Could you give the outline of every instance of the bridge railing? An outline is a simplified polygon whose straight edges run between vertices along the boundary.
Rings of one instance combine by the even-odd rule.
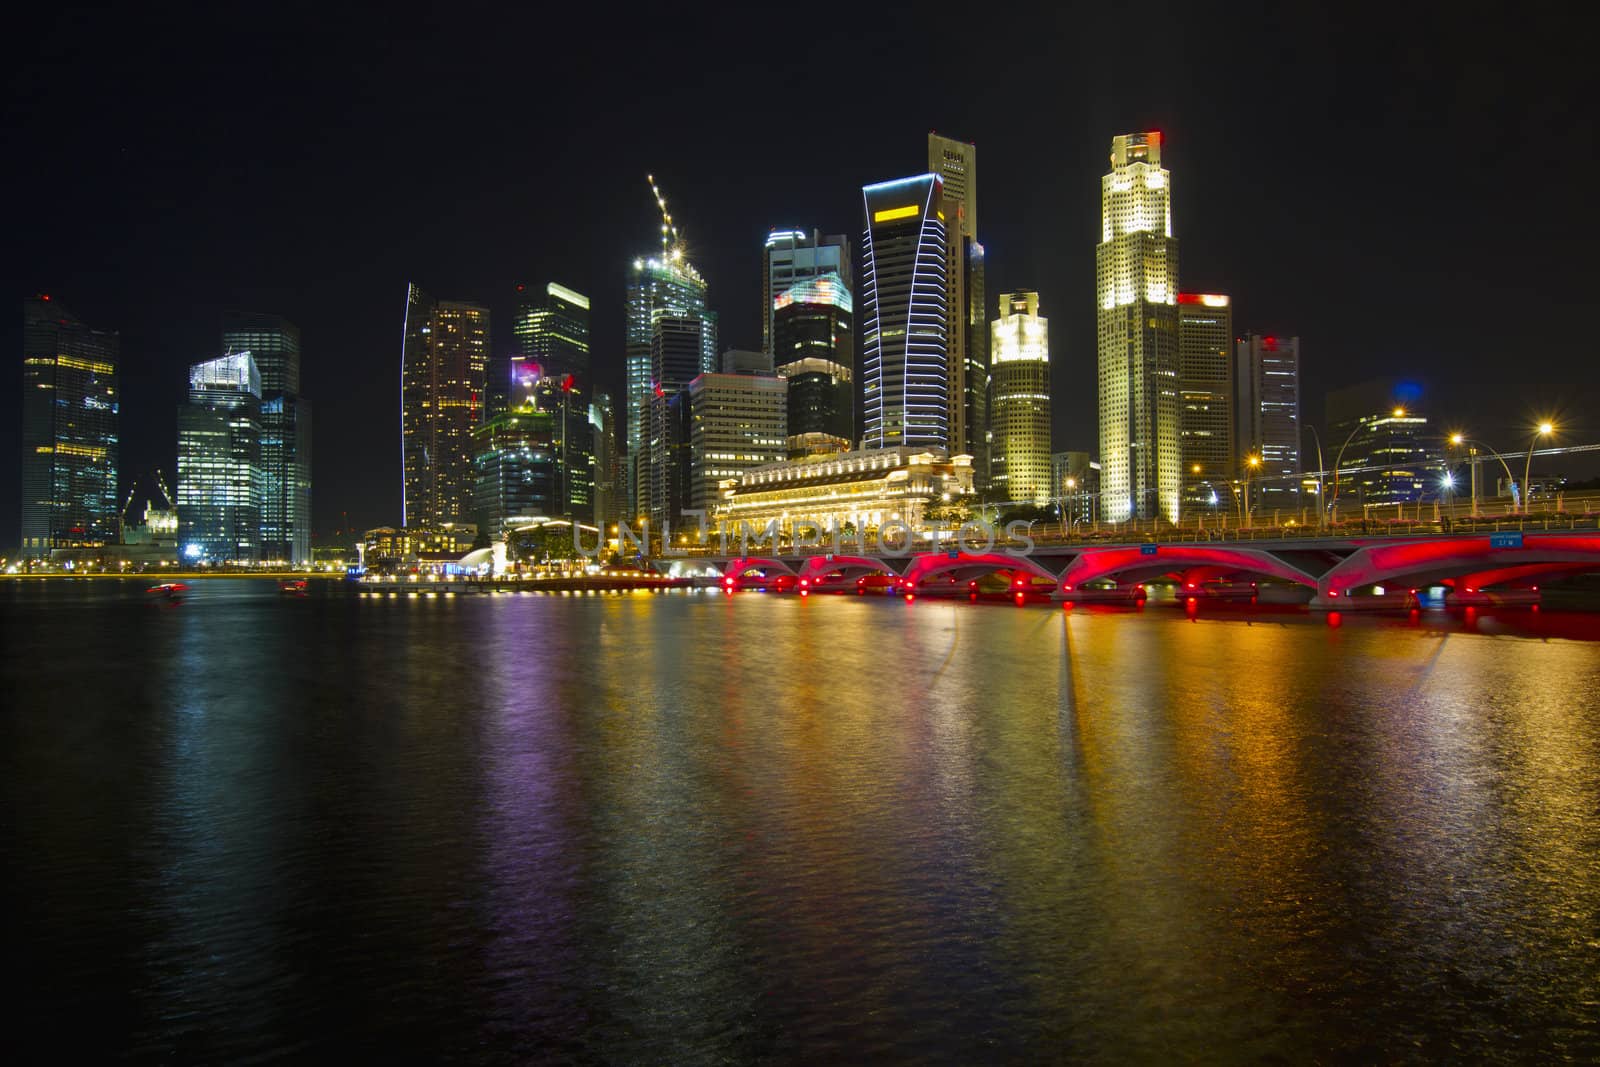
[[[1370,516],[1326,522],[1290,520],[1279,524],[1256,523],[1244,526],[1205,518],[1177,525],[1156,521],[1063,525],[1052,522],[1034,522],[1026,531],[1036,547],[1050,547],[1140,543],[1218,543],[1454,535],[1511,531],[1541,532],[1600,530],[1600,511],[1474,515],[1448,508],[1437,515],[1403,518]],[[831,541],[797,546],[781,536],[777,544],[751,536],[744,542],[749,553],[800,556],[861,553],[881,554],[874,537],[843,536],[837,550]],[[724,544],[713,533],[705,543],[674,546],[673,554],[690,558],[740,553],[740,538],[731,535]],[[959,549],[954,529],[942,528],[936,548],[926,531],[919,531],[907,554]],[[995,550],[1016,546],[997,527]],[[969,537],[968,547],[978,548]]]

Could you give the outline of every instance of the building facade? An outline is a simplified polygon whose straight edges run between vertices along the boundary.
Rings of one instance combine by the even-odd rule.
[[[434,300],[413,284],[409,286],[405,320],[402,376],[403,526],[433,527],[471,520],[474,479],[473,465],[474,432],[485,422],[486,374],[490,344],[490,310],[477,304]]]
[[[1000,295],[1000,316],[991,323],[990,412],[990,492],[998,500],[1044,504],[1056,495],[1052,480],[1050,372],[1047,319],[1039,315],[1039,297],[1034,291]]]
[[[1332,458],[1335,474],[1325,485],[1331,513],[1336,517],[1360,517],[1380,506],[1414,503],[1439,492],[1439,477],[1445,463],[1438,449],[1427,444],[1429,418],[1405,407],[1396,407],[1389,410],[1369,413],[1332,424],[1330,436],[1337,436],[1344,442],[1337,456]]]
[[[864,224],[860,294],[863,400],[863,446],[869,450],[902,448],[946,450],[951,444],[948,345],[946,228],[941,179],[933,173],[863,187]]]
[[[829,274],[837,275],[848,292],[850,287],[851,267],[848,239],[843,235],[822,235],[819,230],[811,232],[776,229],[769,233],[764,246],[762,337],[762,349],[776,357],[774,300],[794,285]]]
[[[660,530],[667,524],[678,525],[682,508],[688,505],[688,486],[683,474],[687,467],[686,407],[679,397],[697,375],[715,372],[707,363],[705,332],[712,326],[703,315],[662,315],[658,315],[654,324],[651,352],[649,416],[649,434],[642,451],[648,463],[640,466],[640,512],[648,518],[653,529]]]
[[[1079,524],[1093,524],[1099,512],[1098,505],[1101,468],[1099,462],[1093,460],[1088,452],[1076,451],[1065,451],[1052,454],[1052,490],[1058,500],[1063,523],[1069,527]]]
[[[1237,475],[1240,452],[1235,436],[1234,374],[1235,348],[1230,297],[1224,294],[1178,294],[1180,451],[1183,490],[1182,503],[1185,512],[1196,510],[1208,512],[1227,505],[1227,483]]]
[[[263,483],[261,506],[261,559],[305,564],[311,560],[312,454],[312,412],[310,403],[301,395],[301,336],[299,328],[281,316],[230,311],[224,315],[221,339],[223,353],[249,352],[255,358],[261,381],[261,464]]]
[[[985,252],[977,237],[977,170],[975,145],[931,132],[928,136],[928,171],[941,177],[946,225],[946,297],[948,416],[953,452],[975,456],[975,479],[981,492],[988,477],[989,354],[990,334],[986,321]]]
[[[788,381],[772,375],[702,374],[691,381],[688,388],[690,431],[690,476],[688,506],[711,515],[719,501],[719,484],[752,468],[780,461],[786,457]]]
[[[26,558],[48,558],[53,551],[92,548],[117,543],[119,536],[119,427],[120,393],[117,370],[121,342],[117,332],[92,329],[45,294],[23,301],[23,343],[21,553]]]
[[[778,364],[776,373],[789,381],[788,406],[788,436],[805,441],[790,441],[790,458],[813,451],[820,441],[816,435],[825,435],[835,442],[832,451],[850,451],[854,441],[854,383],[853,299],[842,277],[830,273],[792,286],[774,298],[774,357]]]
[[[1115,136],[1112,141],[1110,170],[1102,179],[1102,239],[1096,250],[1099,440],[1102,467],[1101,516],[1112,522],[1160,517],[1176,523],[1180,509],[1180,457],[1177,336],[1178,244],[1173,234],[1169,197],[1170,175],[1161,165],[1161,134],[1153,131]]]
[[[586,387],[590,381],[590,301],[587,296],[552,281],[539,293],[519,284],[517,306],[511,325],[513,343],[511,379],[515,383],[532,371],[542,378],[563,381],[569,376]]]
[[[473,511],[475,528],[487,532],[491,539],[503,539],[507,530],[531,520],[555,517],[561,514],[557,416],[554,412],[538,410],[530,404],[496,416],[475,430]]]
[[[1260,461],[1251,465],[1250,503],[1253,511],[1265,515],[1273,511],[1290,512],[1299,510],[1302,469],[1299,370],[1299,339],[1251,334],[1238,341],[1236,359],[1237,421],[1243,450]]]
[[[652,435],[652,406],[662,385],[654,375],[654,354],[658,341],[658,320],[664,317],[680,320],[697,320],[695,331],[700,347],[692,372],[682,377],[679,388],[698,373],[715,372],[718,366],[717,321],[706,305],[707,285],[688,260],[680,243],[664,247],[659,256],[635,259],[626,295],[624,424],[628,477],[628,508],[634,515],[648,515],[652,495],[649,483],[652,467],[649,446]]]
[[[178,413],[178,467],[177,498],[179,555],[188,563],[258,562],[261,558],[261,504],[266,481],[261,464],[261,377],[250,352],[228,354],[190,367],[188,400]]]
[[[971,457],[947,457],[942,451],[906,448],[864,450],[781,462],[750,469],[724,490],[717,514],[718,525],[725,535],[735,536],[743,523],[758,534],[774,521],[786,536],[800,523],[824,531],[835,527],[846,534],[862,536],[876,533],[886,522],[902,522],[914,530],[925,528],[928,508],[968,497],[973,493]]]

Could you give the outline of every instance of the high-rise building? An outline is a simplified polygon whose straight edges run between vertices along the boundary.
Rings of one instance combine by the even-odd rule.
[[[435,527],[447,522],[470,521],[475,477],[473,467],[474,431],[484,423],[486,371],[490,342],[490,311],[479,304],[434,300],[413,284],[409,286],[405,319],[402,376],[403,519],[404,527]]]
[[[863,447],[870,449],[910,447],[947,449],[951,443],[949,397],[946,228],[941,179],[935,174],[925,174],[863,187],[864,223],[860,293],[863,395]]]
[[[281,316],[228,311],[223,318],[221,343],[224,353],[249,352],[256,361],[261,380],[261,465],[262,477],[260,559],[303,563],[311,560],[312,418],[311,404],[301,396],[301,336],[298,327]]]
[[[1332,423],[1330,436],[1338,436],[1343,443],[1337,457],[1328,457],[1330,467],[1336,468],[1336,475],[1327,479],[1324,488],[1334,516],[1364,515],[1372,507],[1418,502],[1437,480],[1444,458],[1426,443],[1429,419],[1406,407],[1398,406],[1386,411],[1379,411]]]
[[[540,295],[518,285],[518,305],[512,322],[513,362],[536,364],[541,378],[559,381],[571,376],[586,388],[590,383],[590,302],[589,297],[551,281]],[[522,376],[529,368],[525,366],[512,374],[514,380]]]
[[[853,304],[849,290],[840,276],[831,272],[793,285],[774,298],[774,353],[777,374],[788,380],[788,451],[791,458],[827,451],[837,452],[852,449],[854,440],[854,381]]]
[[[721,354],[720,373],[727,374],[760,375],[771,376],[774,372],[774,358],[771,351],[758,351],[735,349],[727,349]]]
[[[1115,136],[1112,141],[1110,171],[1102,177],[1102,239],[1096,250],[1099,439],[1102,468],[1101,506],[1103,518],[1113,522],[1160,517],[1174,523],[1179,519],[1180,483],[1177,298],[1178,292],[1178,242],[1173,236],[1169,197],[1170,175],[1161,165],[1161,134],[1153,131]]]
[[[1078,523],[1092,523],[1098,513],[1097,502],[1100,486],[1100,464],[1092,459],[1088,452],[1076,451],[1065,451],[1052,454],[1052,492],[1059,502],[1063,524],[1069,528]]]
[[[931,132],[928,137],[928,171],[941,177],[946,221],[946,294],[948,406],[952,453],[975,456],[975,480],[980,491],[985,487],[989,468],[987,459],[989,362],[984,250],[977,238],[977,174],[975,145]]]
[[[650,377],[651,386],[649,435],[642,450],[649,464],[640,468],[641,491],[639,505],[654,530],[660,531],[666,523],[679,526],[682,507],[687,506],[687,485],[679,475],[686,462],[687,437],[680,440],[677,423],[687,416],[676,405],[678,396],[697,375],[713,372],[706,368],[705,333],[712,325],[703,314],[675,315],[660,314],[655,319],[652,339]]]
[[[1250,470],[1251,507],[1258,513],[1298,510],[1301,478],[1301,428],[1299,404],[1299,337],[1285,338],[1252,334],[1238,341],[1236,359],[1237,423],[1243,451],[1260,459]]]
[[[594,523],[604,531],[621,519],[622,492],[626,486],[614,404],[610,393],[598,391],[594,395],[589,407],[589,418],[594,445]]]
[[[118,541],[119,383],[116,375],[121,343],[117,332],[96,330],[79,320],[45,294],[23,302],[23,347],[21,552],[27,558],[47,558],[53,550],[103,546]]]
[[[1037,292],[1024,291],[1000,296],[1001,316],[991,323],[990,413],[991,421],[991,490],[1001,500],[1044,504],[1053,497],[1048,320],[1039,315],[1039,298]]]
[[[850,289],[851,269],[848,241],[844,235],[821,235],[819,231],[772,230],[766,239],[764,251],[763,292],[763,350],[774,354],[774,300],[795,284],[832,273],[840,277],[846,289]]]
[[[508,530],[529,521],[560,516],[559,487],[560,477],[556,447],[557,415],[526,403],[515,409],[496,416],[473,430],[477,449],[474,458],[473,516],[478,529],[494,539],[503,538]]]
[[[1180,447],[1184,510],[1211,510],[1228,504],[1227,482],[1236,476],[1239,454],[1234,428],[1234,345],[1231,300],[1226,294],[1178,294]]]
[[[583,523],[594,522],[594,497],[596,459],[594,434],[589,415],[590,405],[583,390],[576,385],[571,374],[558,378],[542,378],[532,390],[532,405],[552,415],[552,438],[556,461],[556,495],[553,515]]]
[[[748,469],[785,459],[787,430],[787,381],[774,375],[722,374],[699,374],[688,386],[690,433],[690,481],[687,506],[705,511],[708,517],[721,502],[718,487],[723,480],[736,478]]]
[[[689,260],[659,191],[651,184],[662,212],[662,249],[658,256],[636,258],[626,296],[625,368],[625,416],[629,499],[635,516],[651,514],[655,496],[666,497],[651,487],[650,480],[656,470],[668,470],[664,456],[658,464],[648,453],[654,432],[651,420],[657,394],[670,402],[670,396],[652,370],[658,337],[657,321],[663,317],[697,320],[696,332],[700,348],[695,366],[679,380],[679,389],[695,375],[718,370],[717,317],[706,308],[707,284]]]
[[[178,413],[178,473],[177,498],[180,556],[185,562],[255,562],[261,559],[261,502],[266,481],[261,464],[261,376],[251,352],[234,352],[190,367],[188,400]]]

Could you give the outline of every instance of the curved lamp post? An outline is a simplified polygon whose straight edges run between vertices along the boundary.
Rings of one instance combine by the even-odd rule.
[[[1525,516],[1531,514],[1531,488],[1529,484],[1529,479],[1531,472],[1531,460],[1535,445],[1540,437],[1547,436],[1553,433],[1555,428],[1550,421],[1542,421],[1537,426],[1528,446],[1522,485],[1523,495],[1523,512]]]
[[[1505,458],[1487,442],[1481,439],[1471,438],[1458,432],[1450,435],[1448,439],[1450,444],[1457,445],[1480,446],[1487,449],[1501,464],[1509,484],[1514,487],[1518,484],[1514,474]],[[1477,500],[1474,496],[1473,504],[1474,516],[1477,512]]]

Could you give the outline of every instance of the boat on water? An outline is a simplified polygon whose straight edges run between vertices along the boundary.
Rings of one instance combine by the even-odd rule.
[[[307,579],[284,579],[279,581],[279,592],[286,595],[305,595],[307,588]]]
[[[151,587],[145,591],[151,596],[169,600],[178,600],[188,589],[187,584],[180,582],[167,582]]]

